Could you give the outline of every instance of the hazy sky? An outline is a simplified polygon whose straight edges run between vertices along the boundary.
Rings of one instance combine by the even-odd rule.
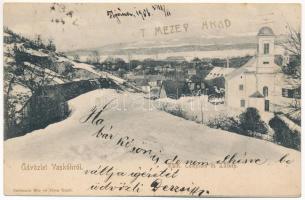
[[[287,33],[285,26],[287,23],[296,29],[300,29],[301,13],[300,5],[296,4],[165,4],[166,10],[170,12],[170,16],[165,16],[165,13],[161,11],[154,11],[151,4],[98,4],[94,3],[86,4],[61,4],[57,5],[49,4],[20,3],[18,4],[8,3],[4,5],[4,25],[17,32],[30,37],[41,34],[43,39],[52,38],[55,42],[58,49],[62,51],[86,48],[96,47],[114,43],[153,40],[159,41],[178,38],[189,37],[223,37],[229,35],[256,35],[259,28],[266,25],[271,27],[276,35]],[[140,17],[120,17],[121,23],[114,19],[110,19],[107,15],[107,11],[116,10],[119,8],[124,12],[128,11],[135,14],[137,10],[142,10],[147,8],[151,15],[144,20]],[[165,36],[163,26],[170,26],[165,29]],[[161,27],[155,34],[156,28]],[[213,25],[214,21],[217,27]]]

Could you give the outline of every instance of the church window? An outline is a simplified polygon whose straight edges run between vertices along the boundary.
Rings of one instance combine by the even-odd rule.
[[[268,87],[266,86],[264,87],[263,88],[263,93],[264,97],[268,97]]]
[[[270,62],[267,61],[263,62],[263,64],[270,64],[268,63]]]
[[[239,90],[243,91],[241,90],[243,90],[243,85],[241,83],[239,86]]]
[[[265,43],[264,46],[264,54],[269,54],[269,43]]]
[[[241,107],[245,107],[245,100],[241,99],[243,100],[240,100],[240,105]]]

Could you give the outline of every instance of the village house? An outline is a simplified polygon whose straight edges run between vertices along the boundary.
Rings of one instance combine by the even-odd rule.
[[[188,86],[186,82],[185,81],[181,81],[165,80],[167,81],[163,81],[161,87],[159,97],[162,98],[167,98],[178,99],[181,97],[185,96],[189,96],[191,95],[191,91],[190,91]]]
[[[157,72],[162,72],[163,68],[163,67],[159,65],[155,67],[154,66],[154,70]]]
[[[207,75],[206,77],[205,75],[205,80],[209,80],[221,77],[225,77],[228,74],[234,71],[235,69],[236,68],[220,67],[215,66]]]
[[[285,87],[287,87],[287,77],[284,76],[282,72],[281,67],[274,63],[274,58],[275,48],[274,46],[275,36],[272,29],[268,27],[262,27],[259,31],[257,37],[258,42],[256,55],[241,67],[233,71],[225,76],[225,104],[229,107],[241,109],[244,109],[248,107],[255,107],[261,112],[275,112],[283,102],[287,102],[286,92]],[[294,88],[291,89],[299,88],[298,83],[293,84],[294,85],[288,84]]]
[[[190,67],[192,68],[187,69],[187,73],[189,77],[193,76],[197,74],[197,71],[195,67]]]
[[[148,84],[152,87],[160,87],[162,83],[162,81],[166,79],[164,76],[160,75],[150,75],[145,77],[148,79]]]
[[[137,87],[139,87],[142,91],[146,93],[150,92],[150,87],[148,83],[148,80],[146,79],[141,78],[139,79],[134,79],[133,81]]]
[[[143,65],[139,65],[133,70],[133,74],[138,75],[144,75],[145,73],[145,69]]]
[[[188,86],[193,95],[199,95],[203,94],[205,88],[205,84],[203,80],[203,78],[193,75],[195,76],[193,76],[189,79],[187,80]]]
[[[156,87],[161,87],[162,81],[166,79],[166,77],[162,75],[135,75],[133,74],[126,77],[128,81],[132,82],[137,86],[141,88],[141,90],[146,91],[144,92],[149,92],[150,89]]]

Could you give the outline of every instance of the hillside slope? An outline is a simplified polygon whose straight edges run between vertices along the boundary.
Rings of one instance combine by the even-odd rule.
[[[29,39],[13,32],[7,28],[4,28],[4,86],[5,106],[6,110],[5,117],[12,126],[20,121],[19,117],[24,106],[35,91],[44,86],[60,84],[72,81],[83,80],[104,76],[99,72],[97,72],[94,66],[75,62],[69,59],[62,53],[56,52],[56,47],[51,40],[46,44],[41,40],[39,36],[35,39]]]
[[[246,153],[248,157],[256,156],[269,158],[271,160],[276,160],[282,155],[288,153],[291,157],[299,158],[300,152],[282,147],[272,143],[216,129],[212,129],[202,125],[176,117],[161,111],[157,110],[149,100],[143,98],[141,94],[128,92],[118,93],[114,90],[108,89],[100,89],[82,95],[68,102],[73,112],[70,117],[63,121],[50,125],[44,129],[34,131],[24,136],[7,140],[4,144],[5,154],[5,158],[9,160],[19,160],[19,159],[47,161],[58,160],[78,160],[95,162],[101,159],[105,161],[119,161],[123,162],[132,159],[145,159],[145,155],[141,155],[132,153],[128,149],[115,145],[115,141],[121,137],[128,137],[134,140],[133,145],[137,145],[144,148],[150,149],[154,152],[160,154],[162,159],[176,155],[184,159],[216,159],[223,158],[226,154],[241,153]],[[85,118],[89,116],[90,110],[95,106],[101,108],[110,101],[109,107],[99,116],[103,119],[104,133],[113,135],[113,140],[97,138],[93,135],[102,127],[87,123],[81,123]]]

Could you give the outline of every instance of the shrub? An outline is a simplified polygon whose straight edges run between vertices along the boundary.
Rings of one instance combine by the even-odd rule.
[[[167,103],[163,103],[165,104],[161,104],[161,106],[160,110],[167,112],[171,114],[179,117],[186,118],[186,114],[181,107],[181,106],[174,105],[174,106]]]
[[[181,107],[177,107],[176,109],[170,110],[168,112],[173,115],[180,117],[185,117],[185,113],[182,109]]]
[[[220,129],[233,132],[240,132],[240,127],[239,129],[238,123],[233,117],[223,116],[216,116],[218,117],[209,120],[206,125],[212,128]]]
[[[267,125],[262,121],[258,111],[256,108],[249,107],[249,108],[239,116],[240,122],[240,128],[247,132],[256,132],[260,133],[265,134],[268,132]]]
[[[270,127],[274,130],[274,138],[275,142],[280,144],[286,147],[292,148],[298,150],[300,150],[300,136],[296,131],[290,130],[288,126],[281,120],[276,116],[270,120],[269,123]]]

